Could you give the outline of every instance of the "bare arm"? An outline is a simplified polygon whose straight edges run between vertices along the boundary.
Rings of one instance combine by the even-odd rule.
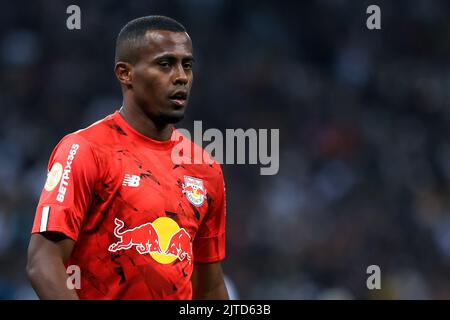
[[[63,234],[54,232],[47,232],[42,234],[33,234],[31,237],[28,250],[28,258],[26,270],[31,283],[33,287],[40,299],[63,299],[68,300],[79,299],[75,290],[72,290],[67,287],[67,280],[68,276],[64,265],[71,253],[75,242],[71,239],[64,236]]]
[[[229,298],[227,289],[225,285],[221,264],[219,261],[215,263],[198,263],[194,264],[194,269],[192,277],[193,293],[193,300],[228,300]]]

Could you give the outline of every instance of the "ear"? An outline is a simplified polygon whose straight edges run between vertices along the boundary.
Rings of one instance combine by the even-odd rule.
[[[126,62],[120,62],[120,61],[116,63],[115,68],[114,70],[117,78],[121,84],[127,87],[131,87],[132,83],[132,65]]]

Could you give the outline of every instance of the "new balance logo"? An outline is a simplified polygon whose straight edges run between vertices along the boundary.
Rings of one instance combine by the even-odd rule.
[[[138,187],[140,184],[140,176],[135,175],[125,174],[125,175],[122,186],[134,187]]]

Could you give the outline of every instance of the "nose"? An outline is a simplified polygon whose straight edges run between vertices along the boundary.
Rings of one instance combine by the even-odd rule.
[[[174,76],[174,84],[177,85],[186,85],[188,82],[188,78],[186,73],[182,65],[180,64],[178,65],[177,65]]]

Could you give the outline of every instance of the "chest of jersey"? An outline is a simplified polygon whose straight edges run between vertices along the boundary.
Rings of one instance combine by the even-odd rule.
[[[125,249],[134,251],[144,255],[149,253],[160,263],[171,262],[174,258],[183,259],[183,252],[189,260],[192,252],[190,248],[201,223],[208,210],[209,204],[207,186],[207,180],[195,166],[174,165],[171,160],[169,152],[164,150],[149,150],[139,147],[125,149],[117,147],[109,157],[108,164],[103,180],[97,186],[97,197],[92,218],[93,225],[98,225],[101,218],[103,226],[110,235],[111,243],[108,249],[111,253]]]
[[[116,194],[132,211],[151,216],[166,216],[173,217],[178,216],[180,223],[186,223],[193,219],[198,225],[208,208],[208,198],[205,177],[193,167],[173,164],[168,151],[161,151],[147,150],[141,147],[134,150],[118,150],[114,163],[117,168],[116,172],[121,174],[115,176],[115,184],[120,186]]]

